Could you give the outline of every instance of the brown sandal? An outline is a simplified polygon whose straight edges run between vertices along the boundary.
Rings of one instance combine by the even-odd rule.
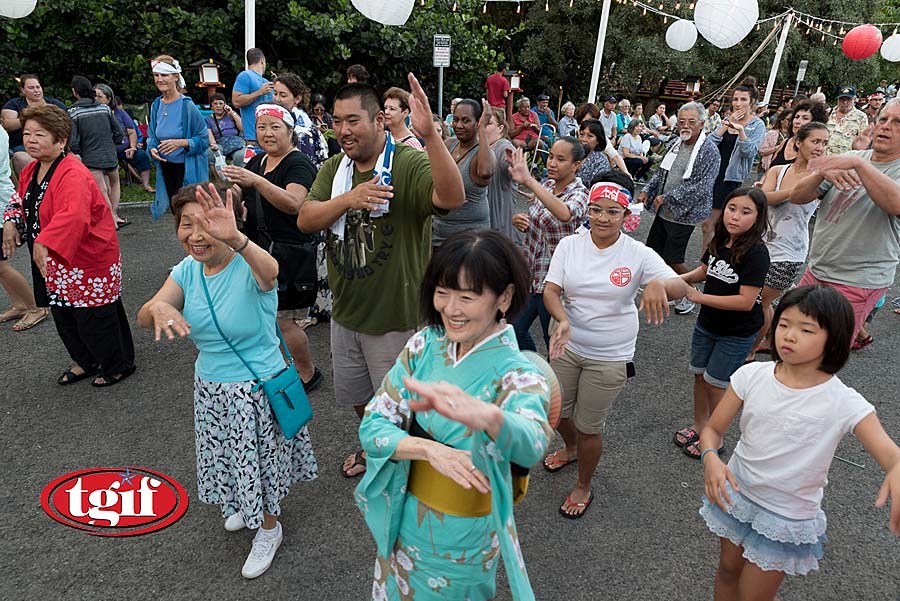
[[[27,314],[28,310],[27,308],[22,308],[12,307],[0,314],[0,323],[5,323],[13,320],[17,320],[23,318]]]
[[[27,310],[25,314],[12,328],[13,331],[24,331],[33,328],[49,317],[49,309],[45,308],[38,308],[31,310]],[[29,317],[36,314],[40,316],[37,319],[29,320]]]

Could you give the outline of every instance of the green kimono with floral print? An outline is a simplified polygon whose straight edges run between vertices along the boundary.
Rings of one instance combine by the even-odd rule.
[[[535,600],[522,556],[514,520],[510,462],[530,468],[542,458],[553,432],[547,421],[550,395],[548,384],[541,372],[519,351],[512,325],[480,342],[460,360],[455,360],[456,345],[448,340],[441,329],[429,327],[417,332],[408,342],[369,405],[360,427],[360,439],[367,456],[367,470],[356,491],[356,500],[375,539],[377,550],[372,596],[374,600],[422,601],[431,599],[481,601],[496,597],[496,572],[499,556],[503,559],[514,600]],[[502,408],[505,421],[496,440],[429,410],[415,415],[415,419],[434,440],[457,449],[470,451],[474,465],[491,481],[491,513],[483,517],[460,517],[438,512],[406,491],[410,462],[390,460],[401,440],[407,436],[412,417],[407,400],[409,395],[401,379],[407,375],[422,381],[445,381],[458,386],[472,396]]]

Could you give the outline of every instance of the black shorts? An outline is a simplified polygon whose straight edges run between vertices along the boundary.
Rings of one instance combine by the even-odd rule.
[[[720,210],[725,208],[726,198],[735,190],[741,187],[742,182],[721,181],[716,180],[713,192],[713,201],[712,208]]]
[[[657,215],[652,224],[645,244],[655,251],[668,265],[684,263],[685,258],[685,252],[695,226],[676,223],[668,221]]]

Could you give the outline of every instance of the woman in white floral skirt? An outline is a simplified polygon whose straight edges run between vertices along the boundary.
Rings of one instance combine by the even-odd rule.
[[[217,332],[204,291],[204,280],[220,326],[232,345],[263,379],[276,375],[286,367],[275,330],[278,264],[273,257],[237,231],[235,209],[240,203],[238,190],[217,189],[208,183],[183,187],[172,200],[178,238],[189,255],[175,267],[158,293],[140,309],[138,319],[142,327],[155,330],[155,339],[191,336],[200,351],[195,365],[194,402],[198,489],[200,501],[220,505],[228,532],[245,528],[258,529],[241,575],[252,579],[267,571],[282,540],[282,527],[277,518],[281,513],[280,503],[293,483],[317,478],[317,465],[305,426],[291,439],[286,440],[272,413],[269,403],[248,369]]]

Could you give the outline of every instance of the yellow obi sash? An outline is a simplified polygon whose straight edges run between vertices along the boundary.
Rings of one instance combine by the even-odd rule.
[[[411,464],[407,489],[421,501],[434,509],[443,513],[460,517],[482,517],[491,514],[491,493],[481,493],[474,488],[466,489],[450,478],[440,473],[426,461],[413,460]],[[524,497],[528,486],[528,476],[512,476],[513,500],[516,504]]]

